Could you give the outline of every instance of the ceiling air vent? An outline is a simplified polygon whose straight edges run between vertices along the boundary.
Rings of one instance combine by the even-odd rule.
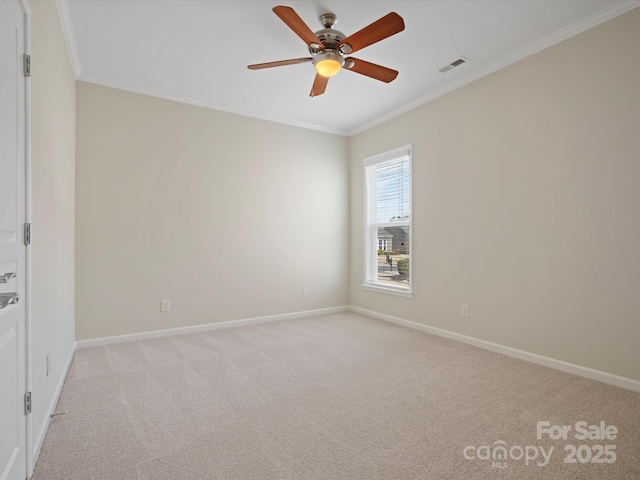
[[[459,58],[455,60],[449,64],[439,69],[439,72],[444,73],[467,62],[469,62],[469,59],[465,57],[459,57]]]

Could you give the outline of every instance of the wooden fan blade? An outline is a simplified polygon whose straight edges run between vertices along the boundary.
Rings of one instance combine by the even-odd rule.
[[[387,83],[393,81],[398,75],[398,71],[382,66],[351,57],[350,57],[345,60],[350,60],[354,62],[354,65],[347,70],[349,70],[375,79]]]
[[[310,94],[311,98],[322,94],[325,92],[326,88],[329,78],[316,74],[316,75]]]
[[[352,53],[393,35],[403,31],[405,27],[403,19],[396,12],[392,12],[344,39],[339,45],[340,46],[347,44],[351,47],[351,50],[344,49],[345,54]]]
[[[250,65],[249,64],[247,68],[254,70],[281,66],[298,64],[311,62],[313,58],[309,57],[304,57],[306,58],[301,58],[286,60],[271,62]]]
[[[304,22],[291,7],[283,6],[277,6],[273,8],[273,12],[280,18],[309,46],[319,46],[320,48],[324,48],[324,46],[314,33]]]

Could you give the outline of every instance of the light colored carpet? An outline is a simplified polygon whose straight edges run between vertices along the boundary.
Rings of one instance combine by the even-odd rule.
[[[640,394],[635,393],[352,313],[343,313],[78,350],[56,410],[65,414],[52,419],[33,480],[63,480],[298,479],[640,479]],[[575,440],[575,423],[614,425],[619,430],[615,440]],[[536,439],[537,421],[573,427],[566,440]],[[506,460],[482,460],[500,441],[508,448]],[[563,463],[571,443],[579,450],[576,463]],[[612,459],[611,450],[617,455],[614,463],[582,463],[578,461]],[[546,466],[539,448],[554,449]],[[533,457],[535,447],[538,458],[525,462],[524,451]]]

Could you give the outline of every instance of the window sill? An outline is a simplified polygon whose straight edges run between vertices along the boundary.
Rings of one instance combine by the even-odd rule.
[[[362,287],[366,290],[400,296],[411,298],[413,295],[411,291],[403,289],[401,290],[379,285],[369,284],[363,284]]]

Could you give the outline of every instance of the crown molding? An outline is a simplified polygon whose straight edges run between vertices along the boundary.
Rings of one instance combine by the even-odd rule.
[[[83,72],[78,51],[77,45],[69,8],[68,0],[55,0],[56,5],[62,28],[69,57],[75,77],[77,80]]]
[[[316,131],[342,136],[348,136],[348,131],[316,124],[299,121],[258,111],[218,103],[204,99],[182,94],[108,78],[91,74],[83,73],[77,80],[108,87],[145,95],[192,105],[244,116]]]
[[[350,130],[347,134],[351,137],[394,118],[483,77],[525,58],[531,55],[576,35],[640,6],[640,0],[621,0],[613,3],[609,6],[601,10],[517,50],[510,54],[494,61],[440,87],[432,90],[415,100],[399,108],[391,110],[386,114],[379,116],[374,120],[362,124]]]

